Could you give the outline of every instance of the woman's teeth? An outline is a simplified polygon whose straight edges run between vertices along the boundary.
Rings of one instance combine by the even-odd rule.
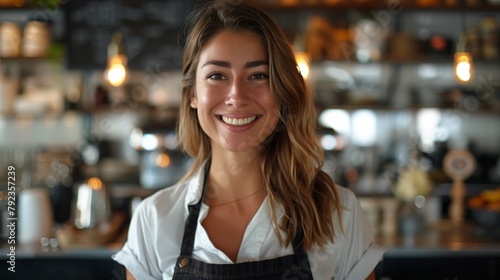
[[[250,117],[246,118],[231,118],[222,116],[222,119],[225,123],[233,125],[245,125],[250,123],[254,121],[257,117],[257,116]]]

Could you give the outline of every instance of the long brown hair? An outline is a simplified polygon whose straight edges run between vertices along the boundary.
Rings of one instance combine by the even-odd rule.
[[[300,73],[291,48],[285,35],[273,19],[260,10],[241,3],[243,1],[212,1],[196,8],[188,19],[185,31],[185,40],[183,62],[182,101],[179,113],[178,132],[179,140],[184,151],[195,159],[191,169],[184,178],[191,177],[211,153],[210,141],[199,124],[196,110],[190,107],[190,103],[194,93],[196,70],[201,51],[210,39],[223,30],[237,31],[251,31],[259,35],[267,51],[269,63],[269,74],[271,93],[281,110],[280,123],[268,139],[261,144],[260,160],[264,183],[267,189],[268,200],[272,207],[271,217],[276,229],[276,233],[281,243],[288,246],[298,231],[304,232],[303,247],[308,250],[315,243],[322,247],[329,241],[333,241],[335,234],[333,218],[335,211],[340,219],[341,204],[333,181],[321,168],[324,162],[323,152],[316,139],[315,132],[316,116],[312,93]],[[285,215],[279,222],[274,211],[276,205],[281,205]],[[283,239],[278,229],[284,230],[287,238]]]

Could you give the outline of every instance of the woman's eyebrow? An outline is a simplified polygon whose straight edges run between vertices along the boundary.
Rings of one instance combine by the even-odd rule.
[[[227,61],[217,60],[209,60],[202,65],[202,68],[206,66],[213,65],[226,68],[231,68],[231,63]],[[246,68],[250,68],[257,67],[263,65],[267,65],[270,63],[266,60],[257,60],[255,61],[250,61],[246,63],[244,67]]]
[[[231,68],[231,63],[227,61],[217,60],[210,60],[206,62],[202,65],[202,68],[206,66],[213,65],[222,67],[227,68]]]
[[[256,67],[263,65],[268,65],[269,63],[268,61],[264,60],[259,60],[255,61],[252,61],[248,62],[245,64],[245,68],[249,68]]]

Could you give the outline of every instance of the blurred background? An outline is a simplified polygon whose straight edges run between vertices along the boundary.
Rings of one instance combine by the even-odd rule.
[[[276,19],[293,45],[300,68],[314,92],[318,115],[318,139],[325,150],[326,163],[324,169],[340,185],[354,191],[360,200],[379,242],[390,249],[376,270],[380,279],[500,279],[500,88],[500,1],[492,0],[356,0],[254,0],[245,2],[262,8]],[[80,279],[118,279],[119,269],[113,266],[109,256],[123,245],[130,216],[139,202],[156,191],[174,184],[190,166],[192,160],[179,151],[175,131],[177,113],[181,98],[181,51],[179,32],[196,1],[122,0],[83,1],[33,0],[0,0],[0,200],[1,220],[0,239],[5,249],[12,233],[8,228],[8,166],[15,168],[17,258],[21,279],[30,279],[32,272],[74,276],[78,270]],[[88,260],[89,266],[82,266],[81,259]]]

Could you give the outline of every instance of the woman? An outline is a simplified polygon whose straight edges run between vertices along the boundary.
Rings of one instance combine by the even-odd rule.
[[[273,20],[259,10],[239,3],[232,5],[225,1],[212,1],[195,10],[188,21],[183,67],[183,86],[178,131],[180,142],[184,150],[195,159],[192,168],[181,182],[158,192],[143,201],[134,214],[130,225],[128,242],[113,258],[127,268],[127,279],[374,279],[373,270],[385,251],[374,243],[373,237],[358,202],[352,192],[337,186],[322,170],[323,154],[315,139],[314,128],[316,121],[312,95],[299,71],[292,51],[285,37]]]

